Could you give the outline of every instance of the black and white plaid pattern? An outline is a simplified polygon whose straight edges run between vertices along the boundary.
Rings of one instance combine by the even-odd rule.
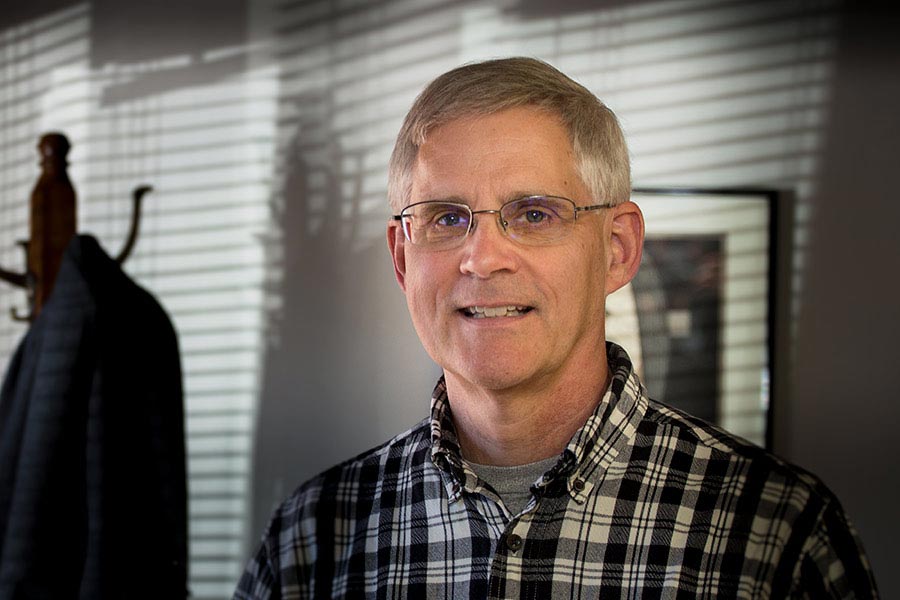
[[[533,499],[519,515],[510,515],[496,493],[470,470],[461,458],[443,380],[435,387],[431,418],[382,446],[333,468],[303,485],[277,510],[259,549],[239,583],[234,599],[371,598],[858,598],[877,598],[874,581],[862,549],[836,498],[817,478],[717,428],[648,399],[623,349],[608,343],[613,382],[592,416],[573,438],[555,466],[532,486]]]

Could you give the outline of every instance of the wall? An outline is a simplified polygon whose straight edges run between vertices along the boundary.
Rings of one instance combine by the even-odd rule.
[[[28,229],[24,203],[36,175],[34,141],[43,130],[64,129],[73,137],[72,176],[81,193],[80,224],[115,252],[128,225],[128,191],[139,182],[152,182],[143,234],[127,271],[164,301],[180,333],[185,369],[191,482],[192,586],[197,598],[226,598],[274,502],[319,469],[376,444],[424,417],[436,371],[415,340],[384,246],[386,162],[400,119],[423,83],[465,60],[508,54],[530,54],[546,59],[591,87],[620,115],[632,148],[636,185],[761,186],[791,189],[796,195],[794,298],[787,297],[793,348],[786,361],[789,396],[777,398],[776,450],[821,475],[839,494],[867,543],[886,598],[900,593],[890,576],[900,525],[891,504],[899,486],[888,439],[899,419],[890,391],[896,388],[896,263],[897,170],[892,163],[898,141],[896,57],[886,13],[870,18],[825,1],[682,0],[658,2],[496,2],[278,2],[267,0],[180,3],[56,1],[41,5],[18,5],[0,18],[0,259],[10,269],[22,261],[14,243]],[[25,328],[5,320],[0,325],[4,362]],[[23,303],[20,293],[0,289],[0,313]]]
[[[900,533],[900,517],[895,507],[900,490],[900,476],[893,442],[900,419],[900,403],[895,399],[900,380],[897,367],[900,321],[898,317],[900,246],[897,234],[900,212],[896,197],[900,182],[896,156],[900,137],[900,120],[895,112],[900,104],[900,81],[896,76],[900,47],[895,34],[900,23],[894,11],[848,11],[842,24],[829,119],[823,131],[825,142],[814,211],[810,224],[808,259],[804,271],[801,307],[797,322],[796,357],[789,417],[784,425],[781,449],[791,459],[818,474],[832,487],[862,534],[884,598],[900,597],[900,583],[893,572],[900,559],[896,542]]]

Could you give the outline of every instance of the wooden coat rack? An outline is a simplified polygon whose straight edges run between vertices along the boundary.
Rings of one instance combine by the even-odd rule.
[[[30,209],[30,240],[17,242],[25,252],[27,270],[23,273],[9,271],[0,267],[0,278],[15,286],[25,289],[28,297],[29,311],[23,316],[14,308],[10,310],[14,320],[31,321],[37,317],[50,295],[62,261],[63,254],[69,242],[76,232],[76,194],[67,172],[67,156],[71,147],[66,136],[60,133],[49,133],[41,136],[38,146],[40,156],[41,173],[31,194]],[[115,260],[122,265],[130,254],[138,236],[141,212],[141,203],[145,194],[153,189],[143,184],[133,191],[133,212],[127,240]]]

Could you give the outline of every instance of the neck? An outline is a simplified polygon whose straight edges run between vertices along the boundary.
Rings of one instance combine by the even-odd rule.
[[[608,386],[608,369],[605,352],[601,361],[589,365],[582,371],[575,369],[575,377],[551,380],[538,385],[532,383],[505,390],[490,390],[479,387],[449,372],[445,372],[448,396],[451,401],[453,420],[458,434],[463,455],[467,460],[484,465],[511,466],[531,463],[560,454],[576,432],[593,412]]]

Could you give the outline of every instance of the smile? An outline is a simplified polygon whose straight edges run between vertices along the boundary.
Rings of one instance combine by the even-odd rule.
[[[508,305],[506,306],[492,307],[474,306],[461,309],[466,316],[477,319],[484,318],[509,317],[517,317],[525,314],[533,309],[527,306]]]

